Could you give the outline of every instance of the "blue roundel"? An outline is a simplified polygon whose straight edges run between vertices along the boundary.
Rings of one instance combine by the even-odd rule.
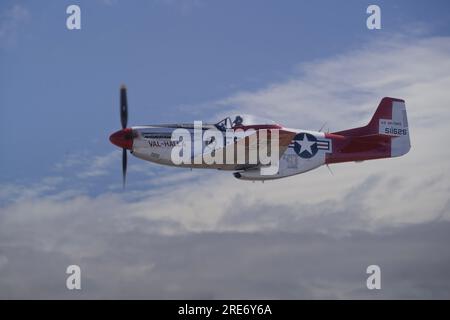
[[[307,133],[298,133],[294,138],[294,151],[302,158],[310,158],[312,157],[318,152],[317,139],[314,135]]]

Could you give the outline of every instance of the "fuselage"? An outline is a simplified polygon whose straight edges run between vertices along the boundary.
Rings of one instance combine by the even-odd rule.
[[[129,150],[135,157],[162,165],[192,168],[204,168],[234,171],[234,177],[244,180],[263,180],[276,179],[303,173],[327,164],[396,157],[407,154],[411,148],[405,102],[401,99],[384,97],[367,125],[332,133],[288,128],[283,127],[270,121],[255,121],[257,117],[247,115],[243,116],[237,115],[233,121],[228,117],[214,124],[205,124],[198,122],[183,124],[169,124],[137,126],[126,128],[127,112],[121,113],[122,129],[110,136],[110,142],[123,149],[123,162],[124,174],[126,170],[126,151]],[[121,104],[126,111],[126,90],[121,88]]]
[[[302,173],[313,169],[325,164],[326,154],[332,152],[332,140],[326,137],[326,133],[298,129],[284,128],[278,125],[260,125],[242,126],[228,129],[229,136],[225,135],[223,130],[219,130],[213,125],[206,124],[201,126],[202,135],[194,134],[195,129],[193,124],[175,124],[171,125],[158,125],[138,126],[127,129],[132,132],[132,144],[126,146],[135,157],[162,165],[192,168],[203,168],[235,171],[235,177],[250,180],[260,180],[275,179]],[[210,140],[205,138],[206,132],[216,134],[222,134],[223,138],[222,150],[235,146],[237,140],[243,139],[256,132],[258,133],[263,129],[269,133],[276,129],[279,133],[280,148],[279,157],[279,169],[277,174],[261,175],[261,163],[250,163],[248,158],[241,161],[223,161],[219,163],[208,163],[201,161],[177,164],[173,160],[174,148],[180,148],[180,143],[186,142],[174,140],[174,130],[185,129],[191,137],[189,152],[192,160],[202,155],[209,153],[214,149]],[[250,142],[244,142],[248,150]],[[235,147],[234,152],[238,152]]]

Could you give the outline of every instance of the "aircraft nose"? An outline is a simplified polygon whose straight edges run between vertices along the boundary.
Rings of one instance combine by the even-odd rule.
[[[131,128],[126,128],[122,130],[120,130],[110,135],[109,139],[110,139],[111,143],[121,148],[131,150],[133,145],[133,132]]]

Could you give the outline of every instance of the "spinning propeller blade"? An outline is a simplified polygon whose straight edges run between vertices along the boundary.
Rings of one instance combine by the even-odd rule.
[[[120,89],[120,117],[121,121],[122,129],[125,129],[127,127],[128,117],[128,111],[127,94],[127,90],[125,85],[122,85]],[[127,151],[124,147],[123,149],[122,160],[122,166],[123,184],[123,188],[125,188],[126,183],[127,161]]]

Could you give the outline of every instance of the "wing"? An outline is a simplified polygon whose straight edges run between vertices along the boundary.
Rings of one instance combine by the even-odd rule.
[[[201,158],[216,159],[216,162],[220,162],[220,158],[222,164],[226,164],[228,169],[245,169],[259,167],[261,163],[259,156],[260,153],[269,156],[272,154],[271,145],[272,147],[272,139],[276,139],[276,136],[268,129],[266,134],[259,130],[249,132],[243,130],[242,135],[238,136],[233,140],[222,144],[219,147],[209,146],[204,149],[202,154],[193,155],[194,162],[200,163]],[[278,156],[280,159],[295,136],[297,132],[281,129],[278,132]]]

